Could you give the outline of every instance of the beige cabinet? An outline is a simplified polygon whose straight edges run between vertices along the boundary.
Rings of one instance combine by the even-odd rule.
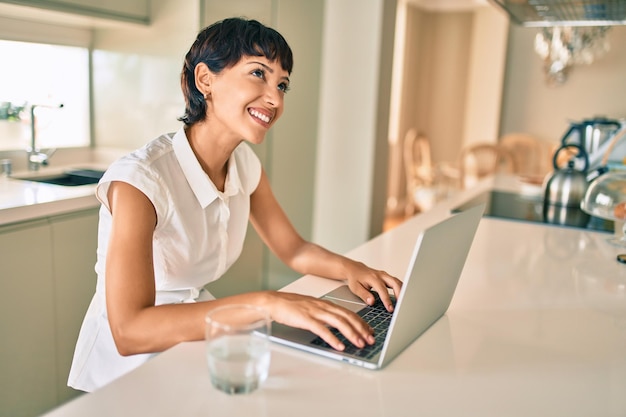
[[[47,221],[43,220],[0,228],[0,330],[2,337],[0,344],[0,361],[2,368],[0,375],[0,415],[13,416],[34,416],[57,404],[56,383],[54,301],[52,295],[54,291],[54,282],[52,274],[52,259],[50,226]]]
[[[3,336],[0,345],[0,361],[2,368],[0,375],[0,415],[13,417],[38,415],[76,396],[77,392],[66,387],[74,346],[83,317],[95,288],[96,276],[94,270],[96,255],[98,209],[84,211],[0,227],[0,330]]]
[[[35,7],[39,9],[85,16],[148,25],[150,22],[150,0],[109,0],[105,1],[97,0],[20,0],[20,6]],[[0,2],[15,4],[15,1],[5,0],[0,0]]]
[[[95,266],[97,243],[98,209],[86,211],[52,217],[50,221],[53,261],[55,313],[56,350],[57,376],[57,393],[59,402],[63,402],[76,396],[77,392],[66,385],[75,345],[81,324],[95,290],[96,280]]]

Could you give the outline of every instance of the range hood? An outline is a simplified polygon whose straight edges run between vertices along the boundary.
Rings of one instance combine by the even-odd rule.
[[[626,0],[488,0],[506,11],[514,23],[528,27],[578,26],[601,26],[626,25]]]

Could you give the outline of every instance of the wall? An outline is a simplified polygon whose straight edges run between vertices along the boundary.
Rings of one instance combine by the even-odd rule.
[[[396,2],[381,0],[333,0],[326,2],[324,23],[320,110],[317,156],[317,174],[315,187],[314,240],[336,251],[343,252],[353,248],[381,231],[384,212],[387,170],[387,149],[386,140],[388,132],[393,40]]]
[[[278,199],[296,228],[303,236],[338,252],[350,250],[381,231],[386,194],[387,158],[386,137],[388,118],[391,58],[395,9],[395,1],[334,0],[329,2],[311,2],[307,0],[236,0],[228,2],[205,0],[206,22],[233,15],[241,15],[257,18],[275,27],[286,37],[294,52],[295,65],[292,77],[292,88],[286,98],[285,114],[268,136],[260,153]],[[279,288],[297,276],[268,252],[266,266],[268,287]],[[346,21],[351,29],[346,32]]]
[[[408,4],[399,16],[404,20],[397,24],[401,31],[396,35],[404,38],[402,58],[397,57],[395,65],[401,66],[394,81],[401,85],[394,99],[398,102],[397,113],[392,114],[394,129],[389,132],[391,159],[389,173],[389,211],[402,212],[405,193],[404,168],[402,158],[404,134],[412,127],[429,137],[433,161],[455,164],[463,146],[476,142],[496,142],[498,135],[505,58],[507,19],[491,7],[480,7],[448,11],[424,9]]]
[[[286,213],[300,234],[307,239],[312,239],[313,231],[313,223],[315,174],[318,169],[315,158],[318,141],[318,118],[321,111],[319,93],[321,80],[320,73],[320,65],[322,50],[322,32],[325,2],[302,0],[279,0],[275,18],[275,25],[287,39],[294,53],[294,69],[290,78],[292,87],[287,95],[285,111],[280,121],[274,129],[269,158],[269,172],[274,192]],[[281,288],[299,275],[287,267],[268,251],[268,287]]]
[[[480,7],[474,10],[453,12],[427,12],[413,9],[409,15],[411,32],[406,36],[412,41],[407,41],[408,64],[405,68],[405,80],[410,80],[416,74],[412,87],[407,90],[405,102],[412,103],[409,111],[403,114],[405,127],[417,126],[431,139],[433,158],[440,161],[452,161],[456,159],[462,146],[479,141],[496,141],[498,128],[505,50],[506,20],[490,8]]]
[[[579,121],[601,115],[613,118],[626,118],[626,56],[626,26],[613,27],[610,31],[610,51],[591,65],[574,67],[565,84],[557,86],[547,86],[542,69],[542,61],[534,51],[533,43],[537,30],[511,25],[509,34],[508,51],[500,133],[527,132],[537,136],[542,140],[557,143],[568,129],[570,121]]]
[[[469,56],[467,83],[468,83],[465,106],[463,136],[465,145],[478,142],[496,141],[499,136],[499,126],[503,87],[505,74],[507,38],[509,25],[508,20],[500,11],[492,7],[477,7],[472,14],[472,41]]]
[[[194,40],[199,28],[199,5],[197,1],[151,0],[152,22],[150,26],[137,26],[117,28],[98,28],[93,33],[93,107],[94,139],[98,147],[116,147],[135,149],[161,134],[178,130],[181,125],[176,119],[184,112],[184,101],[180,88],[180,75],[184,54]]]
[[[306,0],[233,0],[226,2],[219,0],[203,0],[204,24],[209,24],[217,20],[232,16],[242,16],[256,19],[275,28],[286,38],[294,54],[294,69],[290,77],[290,90],[285,97],[285,111],[280,120],[268,133],[263,144],[253,147],[261,159],[270,179],[275,195],[296,229],[305,239],[312,239],[313,193],[316,172],[317,122],[319,110],[320,68],[324,2],[313,2]],[[262,245],[256,233],[250,228],[246,245],[251,253],[262,251],[264,284],[268,288],[280,288],[300,275],[287,267]]]
[[[466,72],[470,42],[471,14],[467,12],[449,13],[429,12],[410,6],[407,11],[405,58],[402,82],[403,87],[399,117],[398,144],[400,145],[407,130],[414,127],[428,136],[431,142],[434,160],[448,160],[456,157],[456,151],[462,143],[464,105],[466,93]]]

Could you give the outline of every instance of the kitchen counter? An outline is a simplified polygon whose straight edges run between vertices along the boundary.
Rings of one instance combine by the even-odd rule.
[[[26,181],[17,180],[9,178],[0,178],[0,226],[58,214],[95,207],[99,205],[94,193],[95,185],[87,185],[76,187],[69,187]]]
[[[118,157],[128,151],[106,149],[104,150],[86,150],[79,153],[75,150],[68,150],[65,156],[63,150],[58,151],[53,158],[50,166],[42,167],[37,171],[30,171],[22,170],[16,171],[9,177],[0,175],[0,226],[84,209],[98,207],[99,203],[94,194],[96,185],[68,186],[63,186],[23,180],[15,178],[22,177],[54,175],[72,169],[82,169],[86,168],[104,170]],[[71,163],[71,159],[82,161]]]
[[[49,413],[47,417],[76,416],[249,416],[312,416],[327,415],[394,416],[418,415],[459,416],[626,416],[626,266],[615,261],[616,254],[626,251],[607,244],[608,234],[594,231],[485,217],[481,222],[449,311],[382,371],[370,371],[273,344],[270,377],[261,389],[248,396],[229,396],[211,387],[206,366],[203,342],[182,343],[153,358],[150,362],[95,392],[83,396]],[[403,278],[418,231],[448,216],[452,210],[490,189],[520,186],[513,181],[494,179],[482,182],[476,189],[461,193],[351,251],[348,255]],[[342,283],[306,275],[282,290],[319,296]]]

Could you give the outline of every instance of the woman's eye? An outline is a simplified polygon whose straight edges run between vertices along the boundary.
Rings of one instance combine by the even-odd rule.
[[[251,74],[256,77],[263,78],[264,78],[264,71],[260,69],[255,69]]]
[[[290,90],[290,86],[286,83],[281,83],[280,85],[279,83],[278,89],[284,93],[288,92]]]

